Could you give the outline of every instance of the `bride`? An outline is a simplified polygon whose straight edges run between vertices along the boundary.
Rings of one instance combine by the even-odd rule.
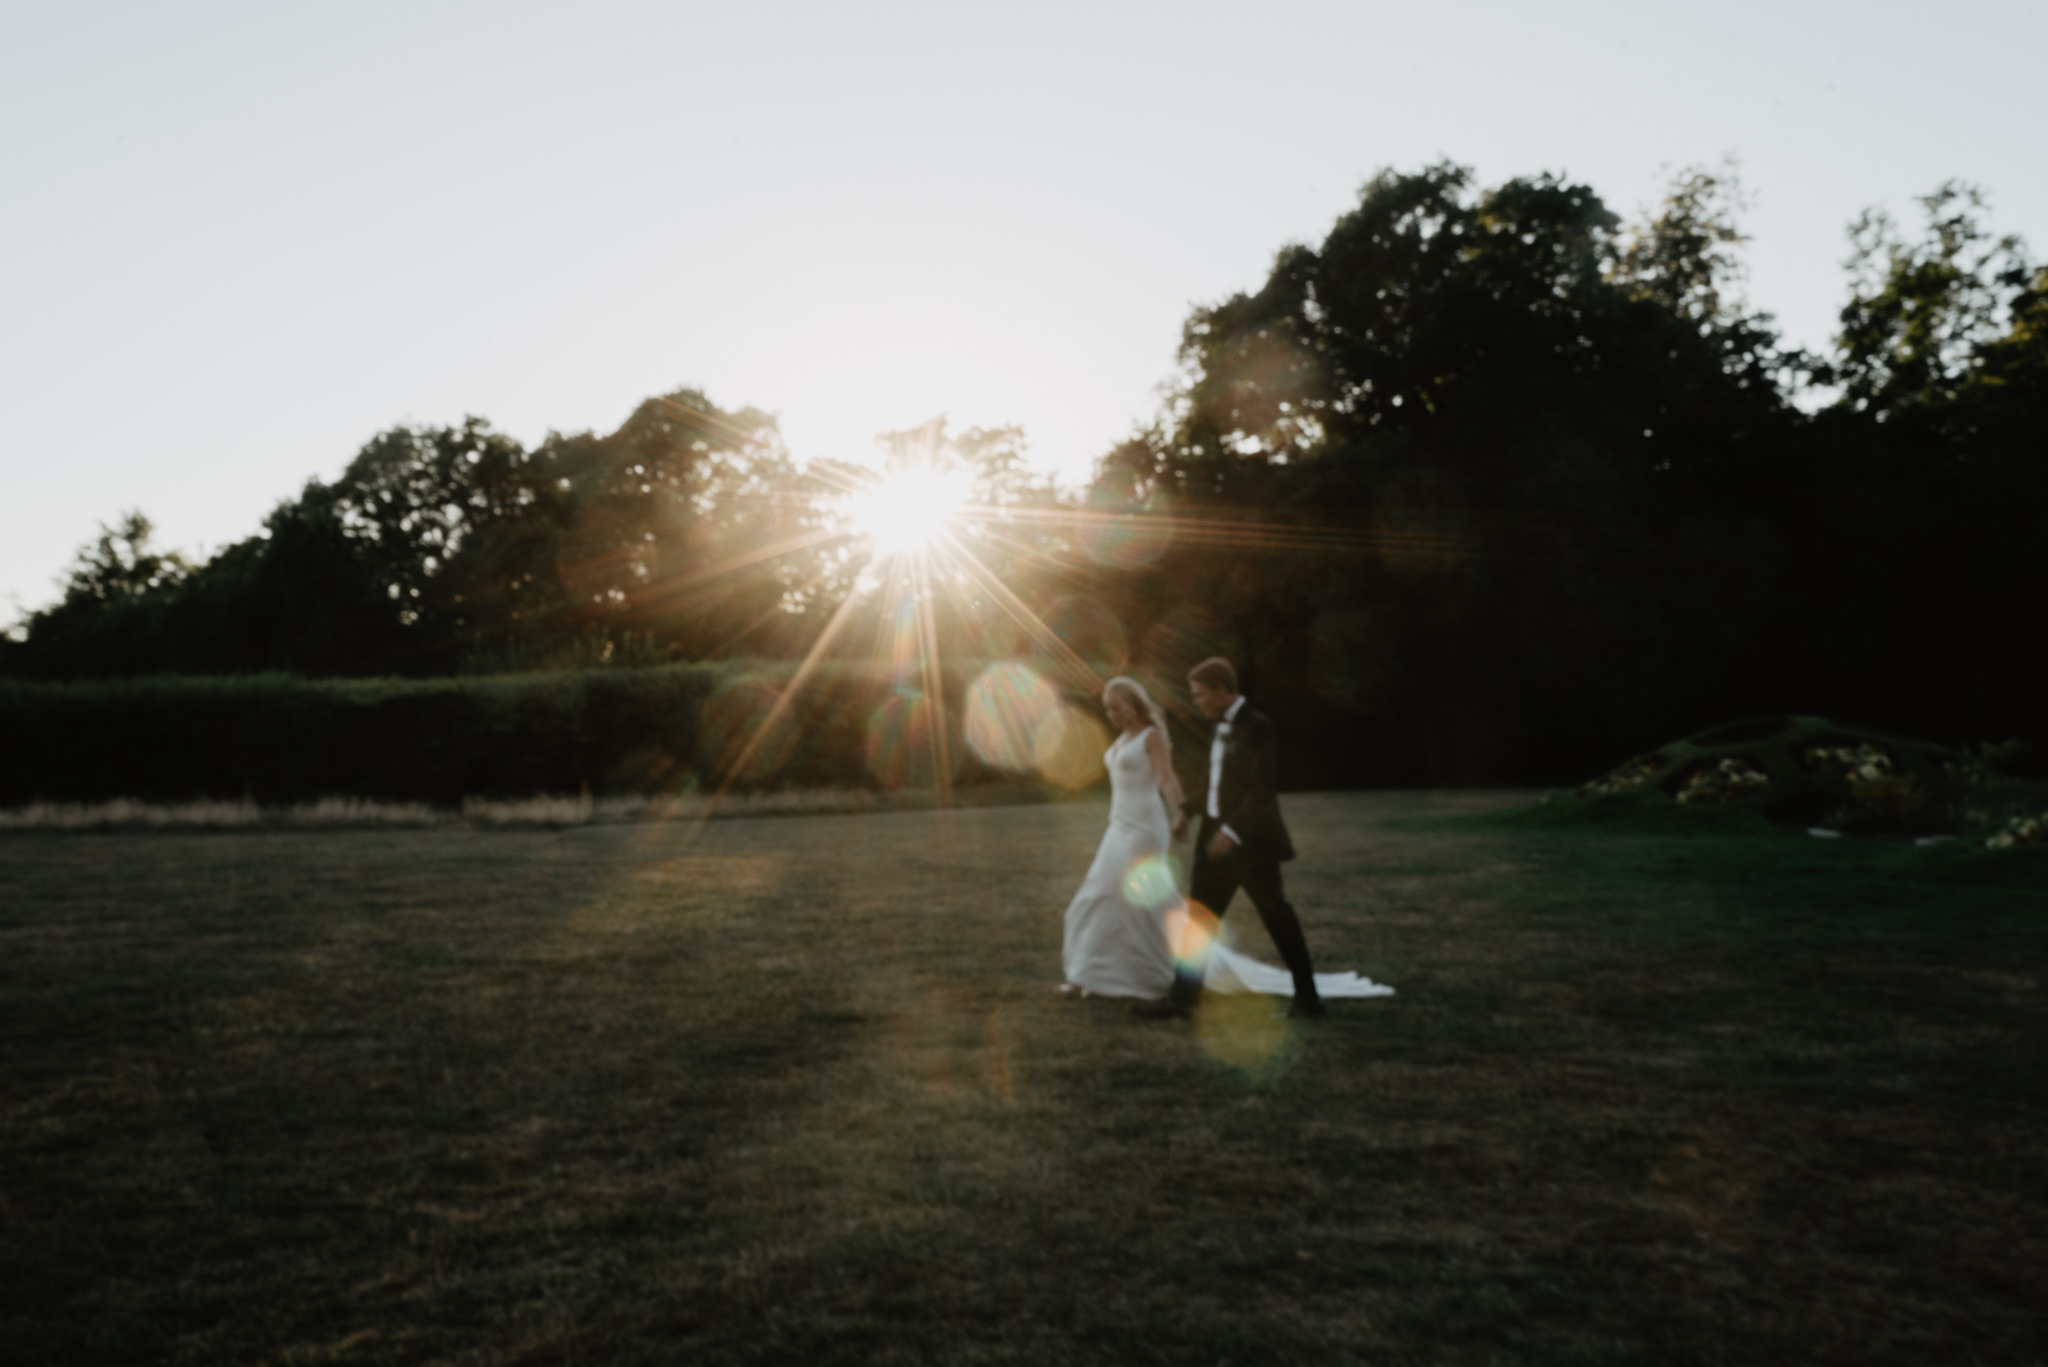
[[[1175,875],[1165,855],[1171,840],[1185,828],[1181,788],[1172,767],[1164,715],[1140,683],[1124,676],[1110,679],[1102,695],[1106,714],[1119,733],[1104,757],[1111,781],[1112,797],[1108,828],[1084,881],[1065,912],[1064,993],[1154,999],[1164,993],[1173,980],[1173,962],[1167,939],[1166,913],[1179,906]]]
[[[1189,918],[1167,848],[1186,827],[1182,790],[1172,766],[1164,712],[1137,680],[1120,676],[1109,680],[1102,695],[1105,712],[1119,733],[1104,757],[1111,781],[1112,797],[1108,828],[1085,879],[1065,913],[1062,994],[1159,999],[1173,982],[1175,964],[1168,931],[1185,929]],[[1205,987],[1211,991],[1290,996],[1294,988],[1288,971],[1235,953],[1219,943],[1209,945]],[[1323,997],[1390,995],[1393,990],[1352,973],[1316,974],[1317,988]]]

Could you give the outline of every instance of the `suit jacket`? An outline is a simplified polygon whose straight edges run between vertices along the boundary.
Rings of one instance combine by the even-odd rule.
[[[1247,701],[1239,710],[1224,738],[1224,754],[1219,786],[1220,819],[1241,839],[1245,855],[1281,863],[1296,857],[1277,799],[1277,733],[1271,720]],[[1185,809],[1198,820],[1207,814],[1210,754],[1207,748],[1198,753],[1199,772],[1196,784],[1189,789]]]

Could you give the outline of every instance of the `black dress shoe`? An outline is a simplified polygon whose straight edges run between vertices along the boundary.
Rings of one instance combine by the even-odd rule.
[[[1322,1020],[1327,1013],[1327,1008],[1319,998],[1294,998],[1283,1015],[1290,1020]]]
[[[1132,1014],[1142,1019],[1155,1020],[1189,1019],[1193,1014],[1189,1007],[1171,997],[1136,1003],[1131,1008]]]

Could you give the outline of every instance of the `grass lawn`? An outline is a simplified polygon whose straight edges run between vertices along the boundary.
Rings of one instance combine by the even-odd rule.
[[[1684,835],[1471,817],[1513,795],[1357,794],[1288,797],[1301,858],[1288,875],[1319,963],[1392,982],[1396,998],[1338,1003],[1320,1027],[1275,1022],[1270,1003],[1214,998],[1196,1025],[1140,1023],[1115,1002],[1057,998],[1060,915],[1101,834],[1102,804],[527,829],[0,835],[0,1358],[21,1363],[2039,1363],[2048,1357],[2048,857],[1738,831]],[[1231,914],[1245,948],[1272,957],[1248,905]]]

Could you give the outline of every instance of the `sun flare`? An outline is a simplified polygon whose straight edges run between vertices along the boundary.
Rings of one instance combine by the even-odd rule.
[[[929,548],[964,501],[965,491],[960,478],[949,472],[933,469],[916,469],[895,472],[852,498],[851,511],[856,529],[872,541],[876,558],[913,554]]]

